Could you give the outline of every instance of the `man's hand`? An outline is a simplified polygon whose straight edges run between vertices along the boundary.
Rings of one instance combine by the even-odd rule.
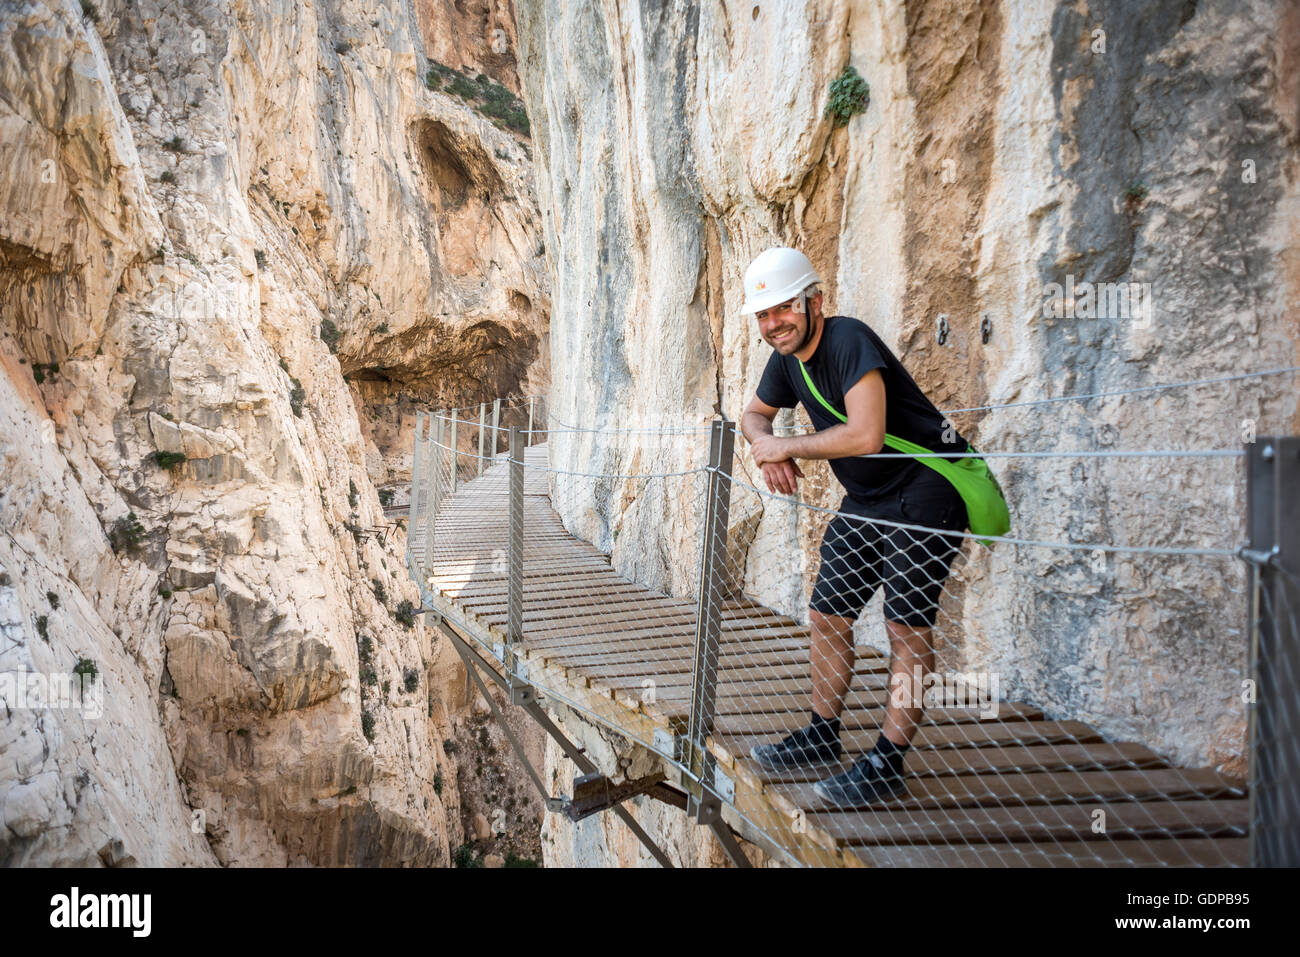
[[[762,474],[770,492],[792,495],[797,493],[797,479],[805,477],[798,465],[791,458],[778,462],[769,462],[762,465]]]
[[[782,449],[782,445],[785,439],[766,434],[756,436],[751,442],[751,453],[756,465],[761,467],[769,463],[776,463],[785,461],[791,458],[788,452]]]

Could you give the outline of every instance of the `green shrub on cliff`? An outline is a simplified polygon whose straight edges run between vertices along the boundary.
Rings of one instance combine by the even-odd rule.
[[[836,126],[846,125],[853,115],[865,112],[869,103],[869,85],[850,63],[830,85],[830,93],[825,113],[832,117]]]
[[[335,323],[330,318],[326,318],[321,321],[319,334],[322,341],[325,343],[332,353],[336,352],[338,343],[341,339],[342,334]]]
[[[155,450],[149,457],[157,467],[164,469],[170,469],[183,463],[188,459],[184,453]]]
[[[110,545],[114,553],[133,553],[137,551],[145,533],[134,512],[130,512],[127,516],[121,517],[115,521],[108,534]]]

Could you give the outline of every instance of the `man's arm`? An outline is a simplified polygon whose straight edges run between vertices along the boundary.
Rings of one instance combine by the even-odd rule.
[[[885,392],[882,374],[876,369],[867,373],[844,395],[848,422],[811,434],[779,438],[771,436],[770,419],[766,433],[758,432],[752,435],[745,425],[749,423],[750,415],[748,410],[742,424],[742,430],[753,446],[754,459],[759,464],[791,458],[827,459],[876,454],[883,448],[885,431]]]
[[[773,420],[779,409],[766,404],[755,395],[743,414],[741,422],[741,430],[746,439],[752,443],[758,435],[773,436]]]
[[[755,396],[743,414],[740,425],[742,432],[753,448],[754,443],[773,440],[773,419],[779,410],[765,403]],[[797,492],[797,480],[804,476],[799,467],[788,456],[779,460],[758,462],[769,491],[792,495]]]

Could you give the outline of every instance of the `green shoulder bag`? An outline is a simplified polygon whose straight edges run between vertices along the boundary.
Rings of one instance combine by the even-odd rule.
[[[984,460],[978,457],[955,459],[925,457],[916,460],[937,472],[949,481],[958,492],[966,505],[969,529],[978,536],[1003,536],[1010,530],[1011,525],[1008,507],[999,484]],[[930,449],[886,433],[883,444],[895,451],[914,456],[931,453]],[[847,423],[847,417],[826,401],[814,384],[801,360],[800,367],[805,382],[812,394],[824,408],[841,421]],[[975,449],[969,445],[967,451],[977,454]],[[981,539],[983,544],[988,545],[988,540]]]

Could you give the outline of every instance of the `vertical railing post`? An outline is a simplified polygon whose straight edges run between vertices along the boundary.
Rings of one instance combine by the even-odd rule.
[[[421,465],[424,423],[426,416],[424,412],[417,412],[412,452],[408,514],[407,527],[407,570],[413,569],[412,552],[420,515],[419,511],[421,472]]]
[[[458,410],[453,409],[451,415],[451,426],[449,446],[451,450],[450,455],[451,464],[450,471],[450,493],[455,493],[457,485],[458,461]]]
[[[1297,628],[1300,606],[1300,498],[1294,491],[1300,484],[1300,437],[1259,438],[1246,446],[1247,545],[1243,551],[1251,564],[1251,587],[1248,591],[1252,642],[1251,671],[1255,693],[1250,724],[1251,866],[1300,866],[1300,753],[1295,742],[1300,726],[1300,635]]]
[[[501,401],[499,397],[494,400],[492,416],[492,423],[491,458],[495,459],[500,447],[499,438],[500,409]]]
[[[683,761],[691,776],[687,813],[701,823],[714,823],[720,821],[720,804],[714,785],[715,761],[706,748],[706,740],[713,732],[721,624],[721,599],[724,580],[731,483],[730,478],[734,445],[732,423],[724,417],[712,422],[705,508],[690,710],[687,736],[683,750]]]
[[[535,699],[530,685],[519,677],[516,651],[523,639],[524,529],[524,435],[518,427],[511,427],[509,434],[509,496],[507,632],[503,659],[513,704],[527,704]]]
[[[486,430],[486,403],[480,403],[477,473],[481,477],[484,467],[485,444]]]
[[[442,444],[444,431],[443,410],[439,410],[435,417],[432,440],[428,444],[430,449],[428,487],[429,491],[427,501],[424,505],[425,519],[424,546],[426,581],[434,562],[434,531],[437,511],[439,507],[442,488],[441,478],[443,454]]]
[[[533,434],[534,424],[534,419],[535,397],[530,395],[529,400],[528,429],[528,434],[527,445],[531,446],[534,442]]]

